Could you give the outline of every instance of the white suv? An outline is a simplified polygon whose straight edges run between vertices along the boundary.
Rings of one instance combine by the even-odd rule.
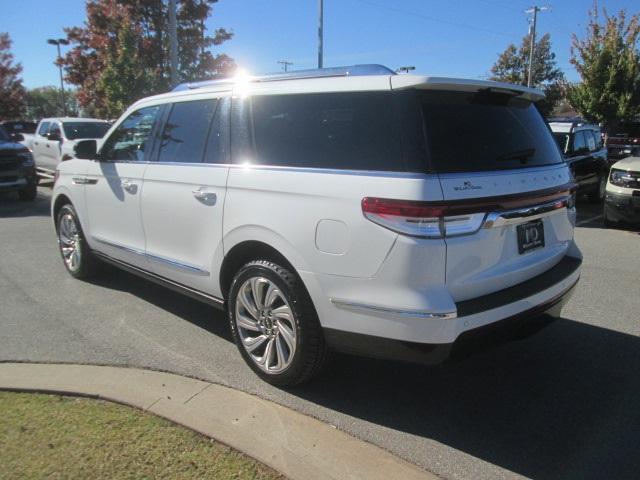
[[[255,372],[271,384],[290,385],[307,380],[321,368],[330,350],[432,363],[485,343],[490,333],[525,335],[557,316],[580,274],[581,255],[573,240],[572,177],[534,101],[542,97],[539,91],[501,83],[395,74],[382,66],[356,66],[257,78],[239,78],[178,86],[173,92],[140,100],[124,113],[102,140],[79,142],[75,159],[60,164],[51,205],[64,266],[78,279],[93,273],[98,258],[227,310],[233,336],[243,357]]]

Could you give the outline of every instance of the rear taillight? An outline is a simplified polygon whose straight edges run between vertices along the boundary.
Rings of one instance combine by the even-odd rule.
[[[428,238],[439,238],[470,234],[478,231],[483,223],[486,213],[477,211],[477,208],[464,208],[430,204],[425,202],[365,197],[362,201],[362,210],[365,217],[373,222],[396,232],[412,236]]]

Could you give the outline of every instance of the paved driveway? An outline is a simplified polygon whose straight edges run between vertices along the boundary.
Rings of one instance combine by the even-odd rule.
[[[534,337],[455,364],[431,368],[339,356],[331,369],[311,385],[284,392],[259,381],[244,364],[231,341],[222,313],[121,271],[110,270],[110,274],[87,284],[68,277],[58,256],[48,212],[50,189],[44,186],[34,204],[23,204],[10,195],[0,195],[0,360],[73,362],[138,366],[174,372],[224,384],[270,399],[321,419],[387,449],[446,478],[491,479],[521,476],[540,478],[637,478],[640,466],[640,233],[602,228],[596,207],[580,204],[580,226],[575,234],[586,256],[580,286],[564,312],[564,318]]]

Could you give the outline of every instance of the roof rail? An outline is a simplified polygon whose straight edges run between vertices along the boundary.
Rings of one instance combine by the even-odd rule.
[[[251,77],[249,81],[256,82],[265,82],[283,80],[331,77],[361,76],[378,75],[397,75],[394,71],[382,65],[374,64],[359,65],[302,70]],[[211,86],[235,83],[236,79],[233,77],[220,78],[222,79],[183,83],[176,86],[172,91],[182,91],[203,88]]]

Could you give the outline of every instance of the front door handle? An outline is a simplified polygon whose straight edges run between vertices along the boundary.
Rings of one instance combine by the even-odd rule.
[[[192,191],[193,196],[200,201],[208,205],[214,205],[217,199],[217,195],[213,192],[207,192],[204,186],[200,188]]]
[[[128,192],[134,195],[137,191],[137,184],[131,182],[127,180],[123,180],[121,183],[122,188]]]

